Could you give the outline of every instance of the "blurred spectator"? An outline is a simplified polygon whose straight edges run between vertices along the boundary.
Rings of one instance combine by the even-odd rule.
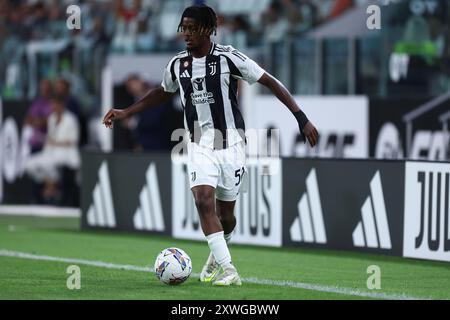
[[[440,58],[445,59],[446,57],[450,57],[446,47],[448,47],[448,43],[450,32],[448,25],[449,24],[445,24],[439,19],[435,16],[429,16],[428,20],[430,35],[430,39],[435,45],[437,49],[437,53]],[[449,4],[450,6],[450,1]]]
[[[404,35],[404,41],[411,43],[421,44],[425,42],[430,41],[430,33],[429,26],[427,20],[423,16],[417,15],[411,15],[406,24]]]
[[[176,31],[181,12],[187,3],[191,4],[195,1],[131,0],[79,0],[72,2],[68,0],[0,0],[0,93],[4,99],[25,99],[36,95],[37,84],[34,80],[59,74],[71,74],[71,83],[77,98],[68,95],[67,109],[75,113],[80,122],[80,145],[87,143],[87,116],[98,113],[99,100],[101,95],[101,73],[106,63],[107,55],[114,49],[123,52],[175,52],[185,50],[185,44],[181,36]],[[251,7],[237,1],[204,1],[214,5],[218,15],[217,36],[211,37],[215,42],[232,45],[240,50],[257,52],[266,45],[285,41],[287,37],[301,34],[346,12],[356,6],[368,5],[370,0],[264,0]],[[419,80],[430,79],[434,81],[430,86],[440,92],[448,90],[450,81],[450,30],[448,26],[450,7],[447,0],[435,1],[440,4],[434,12],[425,11],[422,18],[411,17],[410,0],[397,0],[382,10],[385,27],[380,35],[388,40],[385,48],[395,47],[395,51],[415,56],[409,66],[411,71],[415,65]],[[68,30],[66,24],[66,9],[71,3],[81,6],[82,30]],[[129,141],[137,141],[138,118],[125,124],[131,128]],[[277,47],[271,54],[283,54],[285,47]],[[427,73],[432,66],[440,75]],[[398,29],[387,31],[390,25],[395,25]],[[291,78],[292,69],[287,71],[286,78]],[[69,87],[61,90],[60,94],[65,95]],[[58,88],[66,85],[57,83]],[[205,0],[194,0],[199,3]],[[147,122],[142,120],[141,125]]]
[[[149,22],[145,20],[140,20],[138,23],[137,33],[136,40],[136,46],[138,51],[146,51],[144,52],[152,51],[154,50],[157,44],[157,39],[156,35],[151,29]]]
[[[173,103],[178,99],[176,97],[161,105],[145,110],[138,115],[125,119],[117,124],[114,128],[113,135],[114,150],[154,151],[168,151],[179,142],[171,141],[171,135],[174,129],[183,128],[184,115],[181,105],[178,110]],[[129,105],[138,100],[152,88],[152,84],[149,83],[136,74],[130,74],[122,84],[115,86],[114,93],[114,101],[119,105]]]
[[[115,150],[133,150],[139,148],[136,135],[137,117],[130,117],[118,122],[113,131],[113,142]],[[130,74],[126,80],[119,84],[114,87],[114,103],[119,106],[130,105],[134,103],[136,98],[130,93],[129,84],[133,78],[139,79],[139,76],[135,74]]]
[[[87,40],[88,41],[92,43],[92,46],[102,45],[106,45],[109,44],[110,40],[110,36],[107,34],[105,25],[104,20],[99,17],[94,17],[93,20],[93,26],[92,28],[85,36]]]
[[[139,0],[128,1],[122,0],[116,0],[114,4],[115,10],[116,27],[113,42],[113,46],[116,50],[128,52],[134,52],[135,50],[136,41],[138,30],[138,17],[139,11],[141,7],[141,1]]]
[[[30,33],[30,38],[33,40],[41,39],[45,39],[48,35],[46,31],[46,27],[48,23],[48,10],[46,6],[43,2],[35,2],[29,9],[29,10],[25,16],[23,22],[28,29]]]
[[[61,170],[66,167],[76,171],[80,165],[80,157],[78,147],[79,133],[79,129],[77,121],[74,115],[66,110],[64,98],[56,97],[51,99],[52,112],[48,120],[48,135],[43,150],[31,156],[25,165],[25,169],[35,182],[43,184],[42,197],[44,203],[56,204],[61,193],[59,187],[61,183]]]
[[[289,26],[288,30],[289,34],[295,34],[299,32],[302,20],[301,14],[301,10],[299,2],[295,0],[282,0],[283,12],[284,20],[285,18],[288,22]]]
[[[59,78],[55,84],[55,95],[65,100],[66,104],[66,110],[73,113],[76,117],[80,128],[80,137],[79,141],[81,147],[87,142],[87,129],[86,120],[79,103],[77,99],[71,94],[71,87],[70,83],[67,79],[63,78]]]
[[[59,5],[57,0],[53,0],[49,8],[48,13],[48,36],[54,39],[62,38],[68,36],[68,31],[65,18],[62,13],[62,11]]]
[[[76,98],[71,94],[69,81],[64,78],[59,78],[55,83],[55,95],[64,99],[65,99],[66,103],[66,109],[71,112],[75,114],[78,118],[81,113],[80,106]]]
[[[142,112],[135,118],[127,119],[126,125],[130,130],[134,132],[134,136],[137,141],[138,149],[141,149],[149,151],[164,150],[169,150],[168,126],[164,118],[164,116],[170,107],[169,103],[162,104],[162,105],[148,109]],[[151,88],[150,84],[142,80],[137,75],[131,75],[126,82],[126,86],[128,93],[132,96],[134,101],[138,100],[148,92]]]
[[[226,19],[223,15],[219,14],[217,16],[217,24],[216,35],[212,35],[212,40],[217,43],[226,45],[231,43],[227,43],[229,39],[230,35],[231,32],[230,27]]]
[[[276,0],[273,0],[268,9],[268,10],[263,13],[262,24],[264,27],[264,36],[266,41],[270,43],[281,41],[285,36],[289,28],[289,22],[285,19],[283,19],[283,10],[282,6],[280,2]]]
[[[123,20],[126,22],[132,21],[133,19],[137,17],[142,6],[141,0],[116,0],[115,3],[116,16],[118,20]]]
[[[53,90],[51,82],[47,79],[43,79],[40,83],[39,88],[39,97],[33,102],[28,111],[26,117],[25,124],[32,126],[33,131],[32,135],[29,141],[31,152],[32,154],[41,150],[44,144],[46,138],[47,130],[47,122],[48,118],[52,111],[50,103],[50,99]]]
[[[300,32],[307,31],[319,24],[319,11],[316,4],[311,0],[301,0],[300,5],[301,19]]]
[[[354,1],[352,0],[336,0],[333,8],[330,15],[330,18],[335,18],[343,13],[354,5]]]
[[[250,29],[249,25],[245,19],[242,15],[238,15],[233,18],[230,24],[230,31],[229,35],[224,44],[228,45],[229,44],[236,48],[239,48],[239,50],[245,50],[247,46],[247,34],[249,33]]]
[[[400,53],[405,53],[411,56],[419,57],[430,65],[434,62],[433,61],[438,55],[438,42],[433,42],[431,36],[430,25],[427,19],[423,16],[413,14],[408,20],[405,27],[403,38],[395,45],[395,52]]]
[[[438,53],[440,57],[443,53],[443,49],[445,44],[445,28],[441,23],[436,17],[430,17],[428,20],[429,29],[430,35],[430,40],[434,42],[437,45],[438,49]]]
[[[315,7],[316,15],[316,20],[319,24],[322,23],[327,22],[331,17],[331,12],[332,12],[334,8],[340,0],[325,0],[327,1],[319,0],[302,0],[302,2],[306,2],[311,5]]]

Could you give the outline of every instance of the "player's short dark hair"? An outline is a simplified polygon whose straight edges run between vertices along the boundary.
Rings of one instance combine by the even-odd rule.
[[[195,19],[200,25],[200,33],[208,36],[212,34],[216,35],[217,23],[217,16],[215,12],[211,7],[204,5],[194,5],[186,8],[183,12],[180,22],[176,31],[180,32],[182,23],[185,17]]]

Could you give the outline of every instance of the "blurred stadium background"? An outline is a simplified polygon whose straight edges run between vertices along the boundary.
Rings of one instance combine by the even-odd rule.
[[[1,299],[40,298],[148,298],[185,299],[187,294],[194,299],[413,298],[450,299],[450,209],[450,142],[448,128],[450,115],[450,0],[120,0],[112,1],[0,0],[0,261]],[[173,130],[183,127],[183,112],[178,98],[115,125],[113,131],[102,127],[101,118],[110,107],[124,108],[160,82],[164,67],[174,54],[186,48],[176,30],[183,8],[193,3],[207,3],[218,12],[217,43],[230,44],[251,57],[285,84],[320,131],[320,141],[314,150],[301,143],[294,119],[280,102],[259,85],[240,84],[240,102],[247,129],[280,129],[269,134],[262,130],[253,138],[260,149],[266,150],[273,139],[279,139],[281,158],[258,158],[250,149],[248,191],[240,196],[236,210],[238,222],[231,251],[248,285],[244,291],[234,290],[229,294],[205,289],[193,280],[169,293],[153,280],[151,287],[131,270],[100,270],[98,266],[70,259],[148,265],[162,248],[176,245],[186,250],[194,260],[194,272],[199,272],[207,251],[203,238],[188,184],[185,161],[171,161],[171,150],[180,140],[170,141]],[[48,184],[35,179],[27,164],[44,146],[53,93],[62,98],[78,124],[74,151],[81,159],[57,167],[57,183]],[[55,267],[73,262],[87,265],[89,286],[80,297],[64,288],[66,274]],[[368,265],[377,265],[388,275],[381,289],[372,291],[366,285]],[[42,260],[35,279],[36,289],[21,282],[26,271],[34,268],[29,259]],[[73,4],[79,6],[81,27],[70,30],[67,23],[73,12],[66,9]],[[276,271],[277,254],[295,263],[286,272]],[[377,6],[381,11],[380,28],[370,28]],[[119,289],[106,279],[124,277]],[[262,269],[255,272],[251,260],[257,260]]]

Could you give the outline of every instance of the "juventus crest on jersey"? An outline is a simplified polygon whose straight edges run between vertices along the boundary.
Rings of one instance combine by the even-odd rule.
[[[165,70],[162,85],[166,92],[176,92],[179,88],[183,107],[185,127],[189,132],[191,141],[215,149],[222,149],[233,145],[245,139],[245,124],[237,103],[237,91],[238,79],[242,79],[252,84],[259,80],[265,71],[255,62],[231,46],[225,46],[213,43],[211,49],[205,57],[195,58],[187,51],[181,52],[171,59]]]

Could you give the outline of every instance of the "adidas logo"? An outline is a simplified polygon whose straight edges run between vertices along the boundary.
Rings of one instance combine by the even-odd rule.
[[[110,180],[109,176],[107,163],[103,162],[100,167],[98,174],[99,180],[94,189],[93,194],[93,204],[89,207],[87,215],[87,222],[89,226],[94,226],[114,228],[116,225],[114,207],[112,197]]]
[[[353,243],[355,247],[365,247],[374,248],[391,249],[391,243],[387,219],[386,209],[384,199],[380,175],[378,170],[370,182],[370,196],[367,197],[361,209],[362,217],[362,221],[360,221],[354,230],[352,235],[353,239]]]
[[[323,219],[323,215],[322,210],[319,191],[315,169],[313,168],[306,178],[306,192],[303,194],[298,203],[298,216],[294,221],[290,229],[290,236],[292,241],[300,242],[325,244],[327,242]]]
[[[190,78],[190,74],[189,74],[188,70],[185,70],[180,76],[180,78]]]
[[[139,196],[140,204],[135,213],[133,219],[134,227],[139,230],[160,231],[164,231],[165,228],[158,181],[155,164],[153,162],[146,171],[146,184],[143,188]]]

